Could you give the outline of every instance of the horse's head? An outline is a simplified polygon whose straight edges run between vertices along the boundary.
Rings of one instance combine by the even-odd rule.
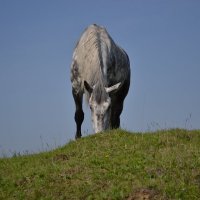
[[[109,95],[111,92],[116,91],[119,87],[121,83],[118,83],[110,87],[105,87],[101,85],[96,85],[92,87],[85,81],[84,82],[84,86],[87,91],[88,91],[89,95],[89,104],[91,111],[92,120],[93,126],[95,133],[100,132],[109,128],[110,124],[111,108],[111,99]]]

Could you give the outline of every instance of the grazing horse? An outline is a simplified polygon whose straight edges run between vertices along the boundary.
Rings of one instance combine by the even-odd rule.
[[[83,33],[74,50],[71,68],[71,72],[72,92],[76,107],[75,115],[75,119],[77,127],[75,139],[82,137],[81,136],[81,126],[84,119],[84,113],[82,109],[83,94],[85,93],[87,98],[86,99],[89,104],[91,110],[92,122],[95,133],[100,132],[109,128],[118,128],[120,125],[120,115],[123,109],[123,103],[129,89],[130,81],[130,65],[128,56],[124,50],[115,43],[104,27],[93,24],[88,27]]]

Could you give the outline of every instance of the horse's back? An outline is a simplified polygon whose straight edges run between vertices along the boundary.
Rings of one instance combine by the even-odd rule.
[[[85,30],[81,36],[75,48],[74,54],[73,57],[80,66],[78,67],[80,68],[84,68],[84,72],[85,70],[86,72],[88,67],[90,71],[91,69],[92,68],[97,67],[101,64],[102,58],[102,47],[101,43],[104,43],[105,47],[106,45],[109,50],[111,45],[110,37],[107,32],[105,28],[102,27],[95,24],[91,25],[87,28]]]
[[[117,45],[115,43],[104,27],[99,26],[94,24],[86,28],[76,46],[74,51],[72,65],[72,79],[78,79],[74,81],[76,84],[79,79],[79,86],[83,89],[83,81],[85,80],[92,85],[103,75],[104,82],[107,86],[114,84],[118,82],[123,82],[130,77],[130,66],[128,57],[125,51]],[[73,76],[74,72],[77,72],[75,77]]]

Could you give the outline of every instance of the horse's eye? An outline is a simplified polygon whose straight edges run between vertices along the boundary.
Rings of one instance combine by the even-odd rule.
[[[93,109],[92,105],[89,105],[90,109],[93,110]]]

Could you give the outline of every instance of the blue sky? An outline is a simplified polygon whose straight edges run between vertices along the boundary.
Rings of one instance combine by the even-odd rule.
[[[81,1],[73,0],[69,1],[37,0],[32,1],[20,0],[0,0],[0,150],[1,154],[9,154],[9,152],[20,152],[24,151],[35,152],[62,145],[74,137],[75,130],[74,113],[74,104],[71,93],[70,76],[70,67],[73,50],[76,43],[84,29],[89,25],[95,23],[105,26],[114,40],[127,51],[131,62],[131,85],[129,93],[125,101],[123,113],[121,117],[121,127],[133,131],[142,131],[176,127],[194,129],[200,129],[200,77],[200,1],[196,0],[113,0],[96,1],[92,0]],[[92,133],[89,108],[85,107],[85,120],[82,128],[84,136]]]

